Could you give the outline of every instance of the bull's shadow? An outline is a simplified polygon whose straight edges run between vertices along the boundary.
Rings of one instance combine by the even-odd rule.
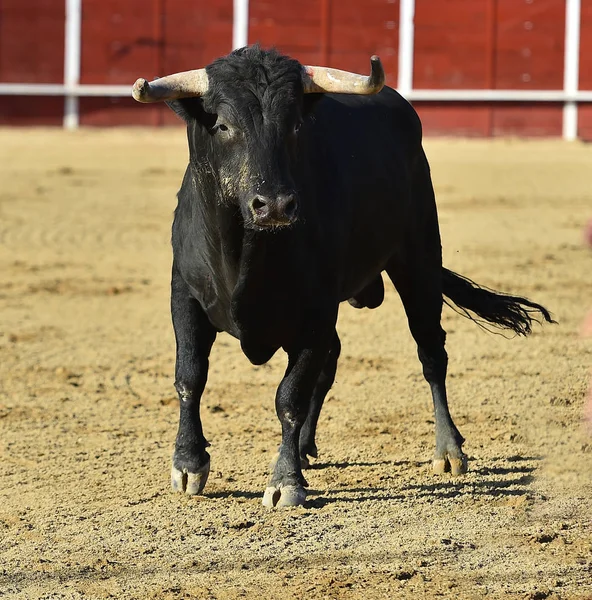
[[[318,462],[311,465],[310,470],[318,470],[330,468],[344,469],[352,467],[369,467],[385,465],[396,466],[403,466],[411,463],[411,461],[395,461],[384,460],[380,461],[349,461],[333,462],[329,461],[325,462]]]
[[[246,491],[244,490],[233,489],[231,490],[224,490],[213,492],[208,492],[206,491],[203,493],[204,497],[211,499],[248,499],[246,500],[260,499],[262,495],[261,491],[253,492]]]
[[[443,499],[464,497],[484,497],[493,498],[523,496],[531,492],[531,485],[535,478],[536,466],[531,465],[533,461],[541,461],[542,457],[511,457],[506,459],[506,465],[492,467],[480,466],[468,472],[478,477],[477,481],[472,477],[436,481],[432,483],[415,483],[403,485],[397,491],[390,487],[358,487],[319,491],[309,490],[305,508],[322,508],[327,505],[340,502],[357,504],[372,501],[404,501],[413,498],[422,498]],[[385,461],[368,465],[371,466],[375,464],[405,464],[406,460],[397,462]],[[340,467],[353,466],[353,463],[338,463],[330,466],[344,465]],[[492,459],[493,463],[504,459]],[[427,469],[428,462],[421,464]]]

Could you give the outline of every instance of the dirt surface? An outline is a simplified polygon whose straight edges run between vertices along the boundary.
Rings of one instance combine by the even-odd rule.
[[[592,253],[583,243],[583,226],[592,213],[592,146],[554,142],[427,141],[440,209],[445,265],[488,286],[527,295],[549,307],[560,324],[537,328],[529,339],[503,339],[445,309],[444,325],[448,332],[450,405],[470,459],[468,475],[459,478],[433,476],[429,470],[434,437],[430,398],[398,297],[389,287],[385,304],[375,312],[343,306],[338,327],[344,345],[336,382],[322,413],[318,438],[320,457],[307,475],[311,488],[305,507],[270,512],[260,505],[268,465],[280,438],[272,401],[286,361],[278,354],[269,365],[253,368],[232,338],[221,334],[215,344],[202,415],[212,458],[212,471],[204,497],[189,497],[169,491],[169,469],[179,410],[173,387],[174,341],[169,317],[170,221],[187,155],[183,130],[92,131],[0,130],[0,596],[10,598],[372,598],[592,598],[592,441],[582,421],[592,347],[579,330],[592,298]]]

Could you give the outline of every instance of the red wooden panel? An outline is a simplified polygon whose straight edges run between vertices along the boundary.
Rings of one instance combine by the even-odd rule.
[[[486,104],[471,104],[463,102],[455,103],[448,102],[444,103],[433,102],[425,103],[418,102],[413,104],[422,120],[424,135],[431,136],[483,137],[489,135],[491,112],[491,108]]]
[[[53,96],[46,97],[32,96],[0,96],[0,125],[33,126],[61,126],[63,122],[64,104],[64,98]]]
[[[563,84],[564,41],[565,19],[565,0],[496,0],[497,6],[495,73],[495,87],[499,89],[561,89]]]
[[[79,105],[80,121],[81,126],[91,126],[148,125],[160,124],[161,120],[160,114],[168,108],[160,104],[139,104],[131,98],[114,98],[86,97],[80,99]]]
[[[177,125],[181,126],[185,126],[185,121],[183,120],[170,109],[165,105],[162,106],[163,109],[162,112],[157,116],[161,124],[167,126],[173,126]]]
[[[358,0],[299,0],[274,2],[269,0],[251,0],[250,5],[249,43],[259,42],[264,47],[275,46],[281,51],[297,59],[304,64],[325,64],[332,67],[364,73],[369,71],[369,59],[372,54],[378,54],[382,59],[387,75],[387,84],[396,85],[397,65],[399,0],[367,0],[363,3]]]
[[[414,87],[421,89],[439,89],[443,88],[478,89],[489,87],[488,76],[491,58],[488,47],[492,29],[490,0],[420,0],[416,2],[415,23]]]
[[[282,52],[291,56],[304,64],[319,64],[321,60],[321,47],[322,41],[321,18],[322,0],[250,0],[249,7],[249,44],[259,43],[264,47],[275,46]]]
[[[218,57],[228,54],[232,49],[233,9],[232,0],[158,0],[163,4],[164,14],[161,24],[161,36],[164,41],[162,54],[159,58],[158,71],[153,75],[159,75],[204,67]],[[154,119],[157,124],[178,125],[183,122],[166,106],[154,113]]]
[[[232,30],[232,0],[125,0],[83,0],[83,9],[81,82],[86,83],[105,83],[131,85],[140,76],[150,79],[174,72],[201,67],[231,50]],[[136,106],[126,99],[90,99],[81,100],[81,123],[87,125],[128,124],[158,124],[178,122],[166,107]]]
[[[161,41],[156,36],[156,10],[159,4],[157,0],[127,0],[123,3],[119,0],[82,0],[82,40],[81,63],[81,82],[88,84],[132,84],[140,75],[149,78],[156,74]]]
[[[186,70],[204,67],[216,58],[227,54],[232,50],[233,0],[160,0],[164,7],[165,16],[162,28],[164,43],[164,51],[161,67],[165,74]],[[160,76],[164,73],[154,73]]]
[[[329,66],[362,73],[369,72],[370,56],[376,54],[380,56],[387,75],[387,84],[396,88],[398,69],[399,18],[399,0],[366,0],[362,3],[358,0],[333,0],[331,4],[327,62]]]
[[[579,108],[579,112],[578,135],[581,139],[592,143],[592,104],[580,104]]]
[[[140,76],[150,79],[174,72],[201,67],[231,50],[232,30],[232,0],[125,0],[83,0],[81,83],[105,83],[131,85]],[[177,120],[165,116],[169,109],[138,107],[139,111],[124,99],[87,99],[82,102],[81,123],[95,125],[108,123],[108,114],[112,111],[114,123],[152,124],[156,125]]]
[[[580,89],[592,90],[592,0],[581,0],[581,24],[580,47],[580,74],[579,81]]]
[[[64,51],[65,0],[1,0],[0,5],[0,81],[5,82],[34,83],[61,83],[63,79]]]
[[[562,108],[561,104],[507,103],[413,103],[422,121],[425,135],[442,136],[464,136],[468,137],[501,136],[536,137],[560,136],[562,128]]]
[[[493,136],[545,137],[560,136],[562,131],[562,105],[553,103],[536,104],[520,103],[505,103],[496,105],[493,109]]]

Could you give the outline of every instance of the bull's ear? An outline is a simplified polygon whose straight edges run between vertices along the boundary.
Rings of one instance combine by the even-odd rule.
[[[183,120],[188,123],[195,120],[199,120],[202,116],[204,112],[201,99],[196,97],[191,98],[187,98],[172,100],[166,102],[167,106],[178,116]]]

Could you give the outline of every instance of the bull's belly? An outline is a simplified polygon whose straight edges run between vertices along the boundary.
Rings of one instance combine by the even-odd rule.
[[[370,286],[374,286],[389,263],[394,260],[398,261],[404,248],[400,222],[396,222],[393,214],[385,214],[380,227],[375,226],[364,228],[360,227],[348,241],[346,248],[341,254],[339,296],[339,301],[342,302],[354,298]]]

